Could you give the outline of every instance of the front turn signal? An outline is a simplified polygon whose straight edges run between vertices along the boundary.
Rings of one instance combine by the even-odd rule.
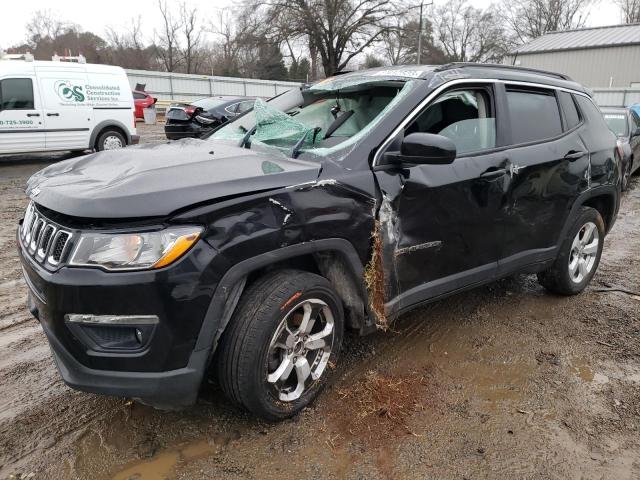
[[[196,232],[180,236],[166,249],[162,256],[152,267],[155,269],[161,268],[171,264],[187,252],[196,242],[200,236],[200,232]]]

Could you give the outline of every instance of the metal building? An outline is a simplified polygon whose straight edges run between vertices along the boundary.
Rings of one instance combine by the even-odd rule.
[[[548,33],[535,39],[511,52],[505,59],[504,63],[512,65],[549,70],[566,74],[586,86],[593,88],[636,88],[640,87],[640,24],[627,24],[614,26],[589,28]]]

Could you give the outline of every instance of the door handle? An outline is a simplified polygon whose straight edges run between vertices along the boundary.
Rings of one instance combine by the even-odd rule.
[[[480,173],[480,178],[493,178],[507,174],[507,170],[503,168],[500,169],[490,170],[485,171],[481,175]]]
[[[586,155],[586,152],[582,151],[570,150],[564,157],[564,159],[566,159],[570,161],[573,161],[578,159]]]
[[[29,117],[38,117],[41,115],[38,113],[30,113],[25,116]]]
[[[54,116],[58,117],[59,115],[59,113],[47,113],[47,116]]]

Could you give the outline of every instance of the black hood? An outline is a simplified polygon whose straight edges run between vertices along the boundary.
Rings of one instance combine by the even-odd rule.
[[[161,145],[146,145],[96,153],[54,164],[36,173],[28,180],[26,192],[35,202],[54,211],[75,217],[96,218],[129,218],[167,215],[181,208],[227,196],[278,188],[316,180],[321,169],[318,163],[303,161],[243,148],[221,142],[185,139],[180,141]]]

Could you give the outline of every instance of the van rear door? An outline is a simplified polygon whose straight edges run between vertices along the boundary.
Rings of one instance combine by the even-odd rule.
[[[24,75],[24,77],[6,78],[0,79],[0,153],[16,153],[21,152],[44,151],[45,147],[45,134],[43,126],[43,116],[42,107],[37,90],[34,92],[35,78]]]
[[[46,130],[46,150],[62,150],[85,149],[89,148],[90,129],[93,123],[93,110],[88,103],[85,89],[87,82],[86,74],[79,70],[43,70],[37,70],[38,80],[43,101],[44,119]]]

